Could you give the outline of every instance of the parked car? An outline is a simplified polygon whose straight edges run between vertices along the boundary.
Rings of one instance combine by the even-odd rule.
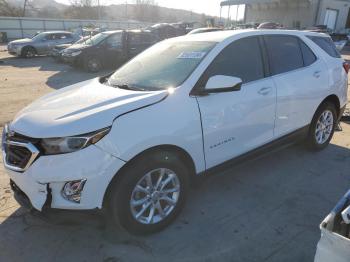
[[[205,28],[198,28],[193,30],[188,33],[189,35],[192,34],[204,33],[208,32],[221,31],[224,29],[220,28],[212,27],[209,27]]]
[[[54,31],[50,32],[44,32],[37,34],[32,38],[28,38],[16,40],[9,42],[7,48],[10,54],[28,58],[34,57],[36,55],[45,55],[49,54],[56,45],[61,44],[66,44],[73,43],[80,39],[80,37],[70,32],[62,31]]]
[[[338,51],[342,51],[342,50],[347,44],[349,40],[347,34],[343,34],[331,33],[330,36],[332,39]]]
[[[19,199],[26,199],[37,211],[49,208],[82,210],[104,208],[111,219],[131,232],[139,234],[156,232],[170,224],[184,206],[190,182],[197,175],[203,175],[218,166],[239,161],[275,146],[303,139],[310,149],[317,151],[327,147],[333,135],[334,129],[346,105],[349,67],[340,56],[329,37],[318,33],[278,30],[242,30],[190,35],[162,41],[139,55],[108,76],[88,80],[59,90],[45,96],[23,109],[10,124],[5,126],[3,134],[3,162],[10,177],[13,190]]]
[[[159,23],[161,24],[156,24],[149,27],[147,29],[156,35],[162,40],[178,36],[186,33],[186,31],[182,32],[179,32],[179,29],[172,25],[167,23]]]
[[[85,36],[76,42],[72,44],[68,43],[69,44],[64,44],[56,45],[52,50],[50,54],[56,61],[61,62],[62,62],[62,51],[67,48],[75,44],[82,44],[86,41],[92,37],[90,36]]]
[[[116,31],[109,31],[98,34],[91,38],[79,44],[73,45],[67,48],[62,51],[62,60],[75,66],[84,68],[86,70],[92,72],[97,72],[106,67],[117,67],[130,59],[152,45],[159,41],[158,37],[149,31],[141,30],[120,30]]]

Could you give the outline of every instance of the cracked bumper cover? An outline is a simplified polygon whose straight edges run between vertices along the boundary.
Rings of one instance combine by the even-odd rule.
[[[87,209],[102,208],[104,195],[109,184],[112,179],[125,162],[109,154],[96,146],[92,145],[82,150],[73,153],[47,156],[40,156],[25,172],[20,173],[9,170],[7,172],[12,182],[12,189],[18,189],[13,186],[17,186],[19,190],[14,190],[16,195],[22,199],[28,198],[31,205],[36,209],[40,211],[45,207],[64,209]],[[61,190],[66,182],[81,179],[87,180],[82,193],[80,203],[76,203],[69,201],[62,197]]]

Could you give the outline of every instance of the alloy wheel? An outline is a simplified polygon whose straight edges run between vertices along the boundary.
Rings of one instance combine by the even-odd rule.
[[[316,128],[315,133],[316,142],[321,145],[325,143],[329,138],[331,136],[334,125],[334,118],[333,113],[329,110],[325,110],[320,116],[316,124]]]
[[[151,171],[144,175],[137,183],[131,194],[130,205],[132,215],[137,221],[143,224],[153,224],[158,223],[165,219],[174,209],[179,199],[180,191],[180,182],[178,176],[172,170],[165,168],[159,168]]]

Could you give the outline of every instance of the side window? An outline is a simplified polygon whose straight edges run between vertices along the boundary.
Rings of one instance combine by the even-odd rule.
[[[139,33],[129,33],[129,43],[130,47],[134,47],[140,45],[138,44],[142,43],[142,35]]]
[[[142,43],[144,44],[148,44],[155,43],[156,41],[156,39],[154,35],[152,34],[147,33],[143,33],[142,36]]]
[[[308,36],[308,38],[312,40],[315,43],[329,55],[336,58],[341,58],[341,56],[337,50],[334,44],[334,43],[330,37],[324,37],[312,36]]]
[[[244,84],[253,81],[264,78],[264,69],[259,41],[258,37],[250,37],[235,41],[224,49],[214,60],[210,65],[206,71],[204,79],[200,80],[201,85],[204,85],[211,76],[220,75],[232,76],[241,78]]]
[[[300,41],[300,47],[301,49],[304,62],[304,66],[308,66],[314,63],[317,59],[315,55],[309,47],[301,40]]]
[[[55,38],[55,34],[47,34],[45,37],[46,40],[54,40]]]
[[[106,40],[108,47],[117,48],[121,47],[122,45],[122,35],[121,33],[117,33],[115,34],[114,34],[108,37],[108,39]]]
[[[275,36],[266,36],[264,37],[268,54],[270,64],[270,68],[272,75],[279,74],[298,69],[303,67],[304,65],[301,49],[299,43],[299,39],[295,37],[291,36],[285,36],[277,35]]]
[[[70,34],[63,34],[62,40],[63,39],[70,39],[74,37]]]

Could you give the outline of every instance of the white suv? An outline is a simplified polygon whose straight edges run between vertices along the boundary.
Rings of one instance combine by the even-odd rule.
[[[301,137],[305,138],[309,147],[315,150],[323,149],[329,144],[338,120],[347,102],[347,75],[349,67],[341,58],[330,38],[326,35],[307,32],[276,30],[237,30],[191,35],[170,39],[155,45],[136,57],[109,76],[82,82],[44,96],[21,111],[3,131],[3,153],[4,163],[10,177],[12,187],[19,199],[25,200],[38,210],[46,208],[71,209],[86,209],[105,208],[114,220],[133,233],[150,233],[162,229],[172,221],[183,207],[191,178],[235,158],[248,155],[277,144]]]

